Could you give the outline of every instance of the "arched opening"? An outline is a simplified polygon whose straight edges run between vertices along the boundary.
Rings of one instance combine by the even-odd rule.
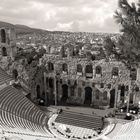
[[[96,60],[96,56],[94,55],[93,54],[91,58],[92,60],[92,61]]]
[[[77,66],[77,73],[78,75],[82,75],[82,66],[83,65],[79,64]]]
[[[46,88],[50,87],[49,86],[49,80],[47,76],[46,78]]]
[[[1,41],[2,43],[6,43],[6,34],[4,29],[1,29]]]
[[[16,81],[17,80],[18,74],[18,72],[15,68],[12,72],[13,77]]]
[[[68,67],[66,63],[65,62],[62,66],[62,71],[66,73],[68,72]]]
[[[101,83],[100,86],[100,88],[104,88],[104,83]]]
[[[61,101],[64,103],[66,103],[68,96],[68,85],[64,84],[63,86],[62,84],[62,96]]]
[[[92,88],[90,87],[86,87],[85,90],[85,99],[84,104],[86,105],[90,105],[92,102]]]
[[[114,67],[112,70],[112,77],[114,78],[118,76],[119,71],[117,67]]]
[[[83,65],[79,64],[77,66],[77,72],[82,73],[82,66]]]
[[[134,95],[135,94],[131,93],[130,93],[129,97],[130,95],[129,99],[129,103],[132,104],[133,104],[133,101]]]
[[[53,63],[49,62],[48,63],[48,68],[49,72],[53,71],[54,70],[54,66]]]
[[[52,78],[48,78],[48,90],[49,88],[48,93],[48,99],[47,100],[49,104],[54,104],[54,93],[53,95],[54,87],[54,79]],[[46,82],[47,82],[47,81],[46,80]]]
[[[136,80],[137,78],[137,70],[134,68],[133,67],[130,71],[130,76],[132,80]]]
[[[110,108],[114,108],[115,102],[115,89],[112,89],[110,92]]]
[[[40,85],[37,85],[36,89],[37,95],[37,99],[41,98],[40,97],[40,93],[41,93],[40,89]]]
[[[135,91],[138,92],[139,92],[139,88],[140,87],[136,86]]]
[[[97,66],[95,71],[96,75],[100,75],[100,77],[102,73],[102,69],[101,66]]]
[[[7,51],[5,47],[2,47],[2,56],[7,56]]]
[[[125,91],[125,86],[123,84],[120,89],[121,90],[120,95],[120,99],[122,102],[123,103],[124,103]]]
[[[92,78],[93,76],[93,70],[92,65],[87,65],[85,69],[86,77],[87,78]]]

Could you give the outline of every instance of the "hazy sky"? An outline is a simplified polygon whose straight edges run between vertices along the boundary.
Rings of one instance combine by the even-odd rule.
[[[117,32],[119,31],[118,26],[113,18],[114,11],[117,9],[118,5],[118,0],[0,0],[0,20],[16,24],[22,24],[27,25],[31,27],[40,28],[50,30],[76,31],[98,32]]]

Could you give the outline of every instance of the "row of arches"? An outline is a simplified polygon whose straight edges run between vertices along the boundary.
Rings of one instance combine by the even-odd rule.
[[[114,89],[110,90],[110,98],[108,98],[108,93],[109,92],[105,91],[102,93],[101,93],[97,90],[93,92],[92,88],[88,86],[84,88],[84,103],[85,105],[89,105],[92,104],[92,96],[95,95],[96,100],[97,100],[101,101],[99,100],[109,101],[109,104],[110,108],[114,108],[115,104],[116,90]],[[70,92],[70,96],[75,96],[74,92],[74,88],[72,88],[67,85],[68,84],[63,84],[62,87],[62,94],[61,101],[62,103],[66,103],[67,100],[69,96],[69,90]],[[123,102],[124,102],[125,92],[127,90],[127,86],[121,85],[118,88],[119,91],[120,89],[120,98],[119,100]],[[37,85],[36,88],[37,98],[44,98],[45,96],[45,91],[44,94],[41,94],[41,90],[40,85]],[[80,98],[82,97],[82,93],[83,89],[80,87],[79,86],[77,93],[78,93],[78,97]],[[48,80],[49,87],[52,88],[53,86],[53,80],[54,79],[50,78]],[[54,98],[52,95],[51,97],[51,100],[54,100]],[[130,102],[133,102],[133,98],[131,99],[130,97]],[[51,96],[52,94],[52,93],[51,91]],[[49,93],[48,96],[50,96]],[[50,97],[48,97],[46,98],[50,98]],[[70,90],[68,89],[70,88]]]
[[[92,103],[92,99],[93,93],[95,97],[95,99],[100,101],[101,100],[107,101],[108,99],[108,94],[106,90],[101,96],[101,94],[98,90],[94,91],[94,93],[93,92],[92,88],[88,86],[84,88],[84,104],[86,105],[90,105]],[[72,88],[67,85],[68,84],[63,84],[62,87],[62,94],[61,101],[62,103],[66,103],[67,100],[69,96],[74,96],[75,96],[74,89],[74,87]],[[113,108],[115,103],[115,89],[114,89],[110,91],[110,107]],[[47,76],[46,81],[47,88],[53,89],[54,87],[54,79],[52,78],[48,78]],[[36,86],[37,98],[41,98],[42,94],[41,95],[41,90],[40,85],[38,85]],[[78,97],[81,98],[82,98],[82,93],[83,89],[80,87],[79,86],[77,93]],[[122,85],[121,90],[121,97],[125,96],[124,95],[124,88]],[[50,96],[48,92],[48,97],[46,98],[50,99]],[[51,96],[51,100],[54,100],[54,97]],[[52,95],[53,91],[52,93],[52,90],[50,94]],[[70,91],[70,95],[69,94]],[[58,94],[58,91],[57,92]]]
[[[89,65],[86,65],[85,69],[85,73],[90,74],[88,73],[93,74],[93,67],[90,63]],[[95,74],[102,75],[102,67],[100,66],[96,66],[95,70]],[[119,72],[119,71],[118,67],[113,67],[112,72],[112,76],[118,76]],[[77,64],[77,69],[76,67],[77,73],[83,73],[83,68],[81,64]],[[53,63],[49,62],[48,63],[48,68],[49,72],[54,71],[54,67]],[[68,72],[68,65],[65,63],[63,63],[62,66],[62,71],[67,72]]]
[[[83,96],[85,96],[84,100],[84,104],[86,105],[90,105],[92,102],[92,98],[93,94],[97,95],[96,96],[96,99],[99,99],[100,97],[100,93],[96,91],[96,93],[91,93],[93,92],[93,91],[91,87],[85,87],[84,91],[85,95]],[[60,99],[64,102],[66,102],[66,101],[68,97],[68,85],[64,84],[63,86],[62,84],[62,99]],[[110,107],[113,108],[115,104],[115,89],[112,89],[110,92]],[[108,99],[107,94],[108,94],[106,90],[103,94],[103,100],[107,100]],[[78,96],[81,96],[82,90],[81,88],[78,88]]]
[[[92,88],[90,87],[86,87],[85,90],[85,99],[84,104],[86,104],[90,105],[92,102]],[[68,98],[68,86],[69,85],[66,84],[62,85],[62,96],[61,100],[62,102],[66,102],[66,101]],[[78,95],[80,98],[82,91],[82,89],[80,88],[78,88]]]
[[[61,55],[64,59],[64,57],[73,56],[78,56],[79,54],[79,48],[77,47],[70,46],[70,44],[65,45],[67,46],[62,46],[61,51]]]

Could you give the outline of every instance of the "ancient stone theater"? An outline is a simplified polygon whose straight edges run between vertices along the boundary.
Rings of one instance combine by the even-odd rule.
[[[80,105],[91,106],[95,108],[115,108],[120,105],[127,102],[129,100],[130,103],[138,103],[139,99],[138,95],[139,91],[139,79],[138,75],[139,69],[138,67],[134,67],[130,69],[127,68],[124,63],[118,61],[114,59],[106,61],[106,59],[96,60],[96,58],[94,55],[94,59],[89,59],[91,58],[80,56],[82,55],[75,56],[73,50],[75,49],[70,49],[70,47],[66,48],[62,47],[59,54],[51,54],[47,53],[40,61],[44,64],[47,70],[44,74],[44,92],[41,91],[41,86],[39,83],[36,85],[35,94],[37,97],[41,97],[43,93],[43,95],[49,104],[67,104]]]

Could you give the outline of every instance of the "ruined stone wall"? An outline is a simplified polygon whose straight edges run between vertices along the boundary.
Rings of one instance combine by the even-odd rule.
[[[10,28],[0,28],[0,32],[1,33],[2,30],[4,30],[5,34],[5,42],[2,42],[2,35],[0,34],[0,57],[2,60],[3,55],[2,57],[2,48],[5,47],[6,48],[7,56],[12,58],[14,61],[14,58],[16,55],[17,50],[16,45],[16,38],[15,29],[13,28],[8,29]]]
[[[69,98],[72,98],[71,101],[76,99],[79,104],[83,104],[85,99],[85,88],[88,87],[92,88],[92,105],[95,106],[109,106],[110,102],[110,91],[115,88],[115,93],[116,105],[119,101],[120,100],[116,98],[119,98],[117,94],[120,94],[120,90],[118,89],[119,85],[123,85],[128,87],[128,89],[129,90],[125,92],[125,96],[124,98],[126,99],[128,95],[128,92],[130,89],[131,85],[130,72],[127,68],[123,63],[117,61],[113,61],[107,62],[105,60],[93,61],[89,61],[88,59],[84,58],[77,58],[71,57],[67,58],[63,58],[57,55],[47,55],[42,58],[42,60],[46,67],[47,70],[48,68],[48,62],[51,62],[54,66],[54,71],[50,72],[47,72],[47,73],[46,77],[50,77],[55,78],[55,74],[59,72],[60,76],[59,78],[61,81],[58,87],[58,100],[60,100],[62,96],[62,85],[66,84],[67,86],[68,84],[68,94]],[[86,74],[85,71],[87,64],[91,64],[93,68],[93,77],[91,78],[86,78]],[[116,66],[119,70],[118,76],[115,79],[112,75],[112,69]],[[76,81],[77,84],[74,90],[74,94],[73,97],[72,97],[70,92],[73,81]],[[69,72],[65,73],[62,71],[62,66],[65,62],[68,66],[68,71]],[[77,67],[78,63],[82,65],[82,73],[80,76],[77,72]],[[95,73],[97,65],[98,67],[99,65],[102,69],[102,73],[103,74],[99,75]],[[105,101],[103,98],[105,90],[107,93],[107,98]],[[96,92],[99,91],[100,97],[99,99],[96,99]],[[78,95],[78,88],[81,88],[81,96]],[[102,82],[103,83],[103,87],[101,87]],[[55,92],[51,93],[49,94],[55,94],[53,93]],[[70,85],[69,83],[70,80]]]

